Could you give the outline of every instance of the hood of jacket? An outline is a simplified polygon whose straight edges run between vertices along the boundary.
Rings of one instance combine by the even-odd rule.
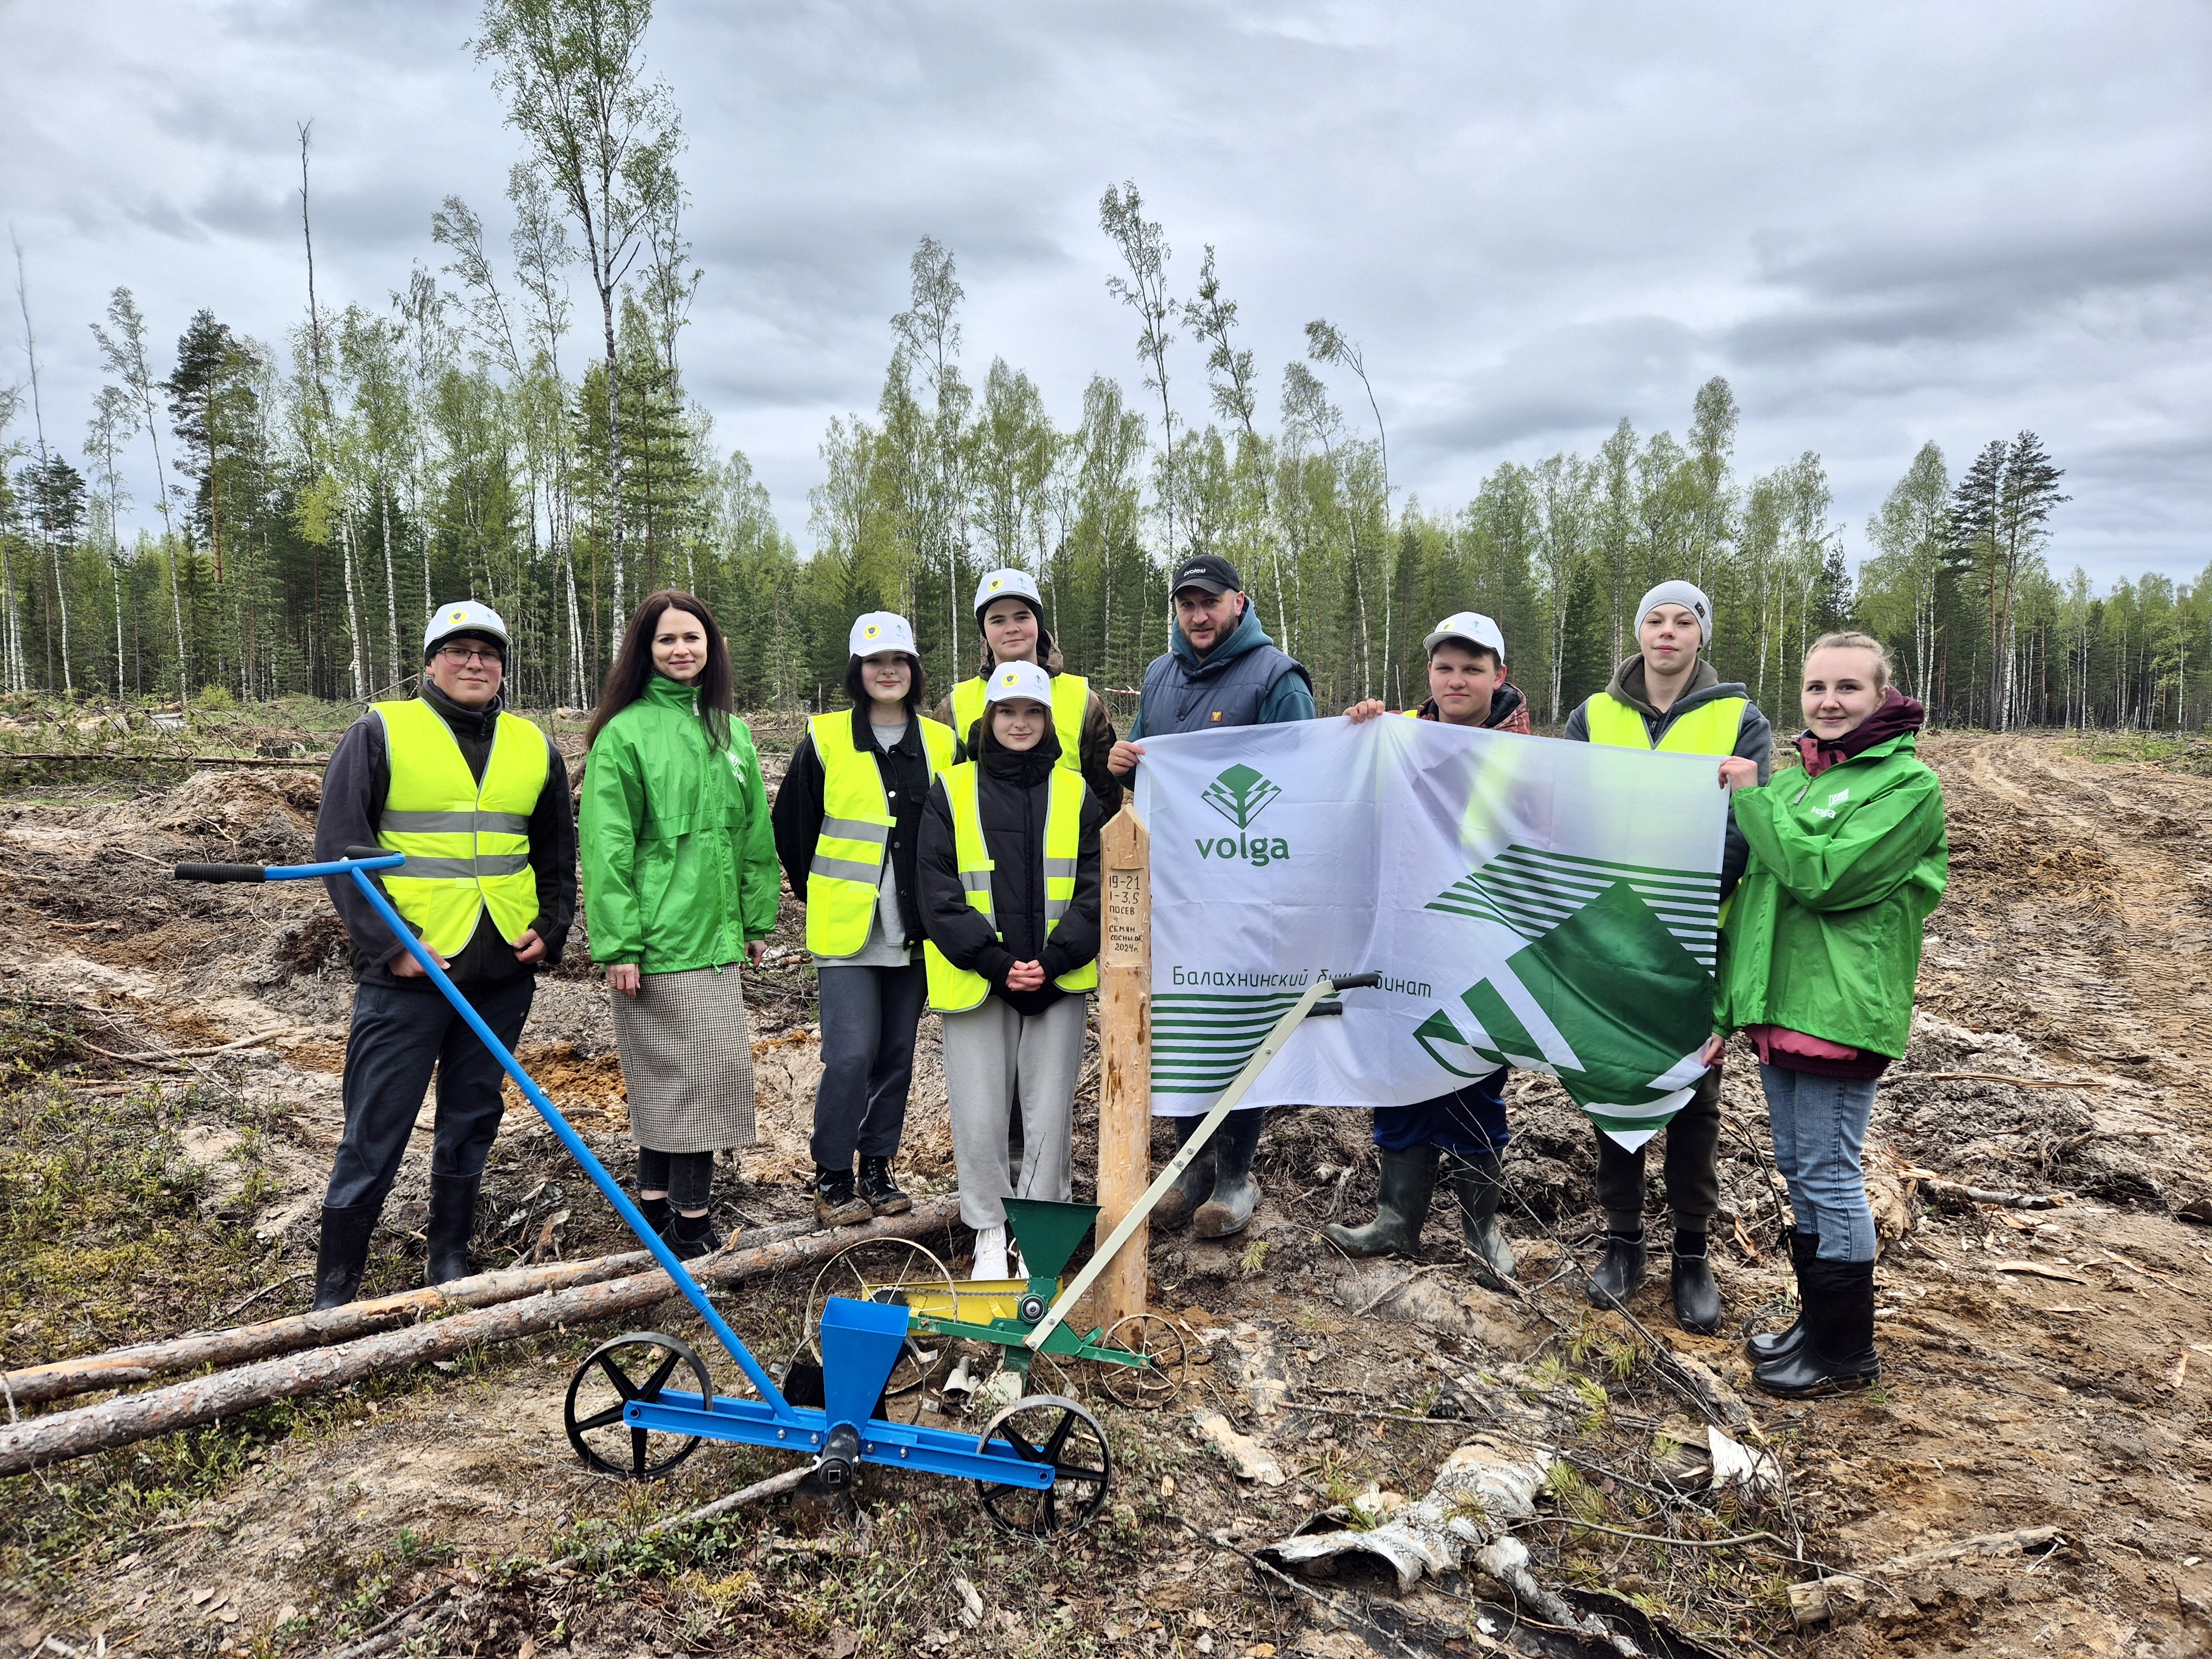
[[[1722,681],[1709,662],[1700,659],[1681,695],[1663,712],[1649,702],[1643,656],[1639,653],[1620,664],[1607,688],[1607,693],[1650,719],[1672,718],[1701,704],[1723,697],[1748,697],[1747,688],[1741,683]]]
[[[1202,658],[1186,637],[1179,622],[1170,625],[1170,650],[1183,665],[1189,678],[1197,678],[1218,673],[1231,662],[1252,651],[1273,643],[1260,622],[1258,609],[1249,598],[1237,629]]]

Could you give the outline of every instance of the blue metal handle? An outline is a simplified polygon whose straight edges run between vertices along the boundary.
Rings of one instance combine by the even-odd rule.
[[[653,1230],[586,1144],[469,1002],[372,880],[369,872],[395,868],[405,862],[405,854],[392,853],[372,859],[351,859],[295,866],[270,866],[265,873],[270,880],[349,876],[449,1003],[478,1036],[509,1077],[673,1282],[770,1407],[780,1414],[792,1411],[775,1383],[710,1302],[703,1288]]]

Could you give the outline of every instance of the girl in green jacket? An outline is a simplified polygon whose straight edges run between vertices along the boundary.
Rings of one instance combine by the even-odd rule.
[[[1947,885],[1948,848],[1941,784],[1915,751],[1924,709],[1890,685],[1891,664],[1881,644],[1862,633],[1822,636],[1805,659],[1801,702],[1808,729],[1796,740],[1804,764],[1759,787],[1750,763],[1729,758],[1720,768],[1750,859],[1723,929],[1723,961],[1716,995],[1716,1030],[1747,1031],[1758,1048],[1777,1164],[1787,1182],[1796,1222],[1790,1243],[1799,1288],[1800,1317],[1787,1331],[1750,1339],[1754,1381],[1768,1393],[1794,1398],[1871,1385],[1880,1375],[1873,1340],[1875,1237],[1860,1161],[1880,1073],[1907,1048],[1924,921]],[[1706,1052],[1717,1060],[1724,1037],[1717,1035]]]
[[[579,823],[580,854],[592,959],[605,967],[617,1048],[639,1158],[639,1207],[679,1257],[690,1260],[722,1248],[708,1212],[714,1152],[757,1139],[749,1029],[736,962],[759,963],[776,922],[780,880],[762,774],[749,729],[732,712],[731,668],[723,636],[705,605],[690,593],[665,590],[647,597],[630,621],[590,726]]]

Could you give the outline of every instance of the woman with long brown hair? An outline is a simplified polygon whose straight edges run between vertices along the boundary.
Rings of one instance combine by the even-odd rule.
[[[690,593],[666,589],[647,597],[629,622],[590,727],[578,833],[592,959],[605,968],[617,1048],[639,1158],[640,1207],[678,1256],[690,1260],[721,1248],[709,1211],[714,1152],[755,1142],[754,1086],[748,1023],[736,962],[758,963],[775,925],[780,888],[766,794],[750,729],[733,712],[729,653],[708,607]]]

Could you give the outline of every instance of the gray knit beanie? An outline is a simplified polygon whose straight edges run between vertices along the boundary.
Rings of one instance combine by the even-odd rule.
[[[1668,580],[1656,585],[1644,595],[1635,612],[1638,626],[1656,605],[1668,604],[1687,608],[1699,620],[1703,648],[1710,650],[1712,641],[1712,615],[1711,603],[1703,591],[1687,580]]]

